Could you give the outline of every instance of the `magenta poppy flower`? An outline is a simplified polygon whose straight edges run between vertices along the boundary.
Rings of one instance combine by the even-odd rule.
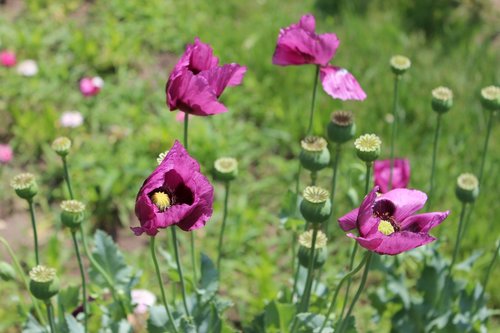
[[[361,87],[353,75],[343,68],[328,65],[320,68],[320,78],[324,91],[333,98],[344,100],[363,100],[366,98],[366,94]]]
[[[356,240],[363,247],[371,251],[381,254],[395,255],[429,243],[436,239],[429,234],[430,230],[438,225],[449,215],[449,211],[443,212],[434,212],[419,214],[413,214],[423,207],[427,199],[427,195],[420,191],[412,189],[396,189],[383,194],[377,194],[378,188],[377,186],[366,196],[360,207],[352,211],[339,219],[339,225],[345,232],[357,228],[359,236],[350,233],[346,235]]]
[[[203,227],[211,216],[213,209],[213,187],[205,176],[201,174],[198,162],[192,158],[180,143],[176,141],[161,163],[145,181],[136,197],[135,213],[140,222],[140,226],[131,228],[136,235],[140,235],[144,232],[151,236],[157,235],[158,229],[176,225],[185,231],[191,231]]]
[[[280,30],[276,47],[273,57],[273,64],[282,66],[310,64],[323,65],[327,65],[334,55],[339,44],[339,41],[336,35],[332,33],[325,33],[319,35],[315,33],[315,20],[314,16],[310,14],[305,14],[297,24],[293,24],[286,28]]]
[[[12,67],[16,65],[16,56],[14,52],[8,51],[3,51],[1,52],[0,53],[0,64],[4,67]]]
[[[85,97],[89,97],[97,95],[101,90],[104,84],[104,82],[101,77],[95,76],[97,77],[85,77],[81,79],[79,83],[80,91]]]
[[[13,151],[10,145],[6,144],[0,144],[0,164],[6,164],[10,162],[13,158]]]
[[[394,161],[392,181],[392,189],[401,188],[407,188],[410,178],[410,164],[408,159],[395,159]],[[374,181],[376,186],[379,186],[381,192],[386,193],[389,189],[390,170],[391,166],[391,159],[385,160],[378,160],[374,162]]]

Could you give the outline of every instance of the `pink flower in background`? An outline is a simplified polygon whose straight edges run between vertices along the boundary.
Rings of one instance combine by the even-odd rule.
[[[97,95],[101,90],[104,84],[104,82],[101,77],[95,76],[97,77],[85,77],[81,79],[79,84],[80,90],[80,91],[85,97],[89,97]]]
[[[327,65],[334,55],[339,43],[337,36],[332,33],[327,33],[319,35],[315,33],[315,19],[312,14],[303,15],[297,24],[293,24],[286,28],[280,30],[278,39],[273,57],[273,64],[282,66],[310,64],[323,65]]]
[[[13,158],[13,151],[10,145],[6,144],[0,144],[0,164],[6,164],[10,162]]]
[[[3,51],[1,52],[0,53],[0,64],[4,67],[12,67],[16,65],[16,56],[14,52],[8,51]]]
[[[410,178],[410,164],[408,159],[395,159],[394,163],[392,181],[392,189],[401,188],[407,188]],[[386,193],[389,189],[389,184],[391,163],[390,158],[386,160],[378,160],[374,162],[374,181],[376,186],[379,186],[382,193]]]
[[[449,211],[441,212],[433,212],[413,215],[414,213],[423,207],[427,199],[427,195],[421,191],[408,189],[396,189],[383,194],[377,194],[378,188],[377,185],[365,198],[360,207],[343,216],[338,220],[341,228],[345,231],[357,229],[359,236],[350,233],[346,236],[353,238],[363,247],[371,251],[381,254],[395,255],[432,242],[436,239],[429,235],[429,231],[441,223],[449,215]]]
[[[81,126],[83,123],[83,117],[81,113],[77,111],[65,111],[61,116],[59,120],[61,126],[64,127],[75,128]]]
[[[159,229],[176,225],[185,231],[191,231],[203,227],[212,215],[213,209],[213,187],[205,176],[201,174],[198,162],[192,158],[180,143],[176,141],[160,164],[144,182],[136,198],[135,213],[140,222],[140,226],[131,228],[136,235],[140,235],[144,232],[151,236],[157,235]]]
[[[181,122],[181,123],[184,122],[186,114],[185,112],[180,111],[178,112],[177,113],[175,117],[176,121]]]
[[[338,67],[328,65],[320,68],[320,79],[325,92],[332,97],[342,100],[363,100],[366,98],[366,94],[361,87],[353,75],[345,69]]]
[[[148,290],[142,289],[133,289],[131,293],[132,304],[135,305],[134,313],[139,314],[143,314],[147,313],[149,308],[155,304],[156,300],[156,296]]]
[[[29,77],[36,75],[38,72],[38,68],[37,63],[33,60],[28,59],[23,61],[19,63],[17,67],[17,71],[20,75],[24,76]]]

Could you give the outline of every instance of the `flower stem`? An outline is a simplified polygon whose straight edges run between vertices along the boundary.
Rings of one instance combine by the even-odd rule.
[[[49,321],[50,329],[51,333],[57,333],[56,328],[53,310],[50,300],[48,300],[44,303],[46,304],[47,314]]]
[[[398,94],[399,88],[398,90],[400,76],[395,74],[394,85],[394,94],[392,115],[393,115],[392,131],[390,149],[390,174],[388,188],[390,191],[392,188],[393,171],[394,165],[394,154],[395,146],[394,148],[396,137],[398,117]]]
[[[150,247],[151,253],[153,260],[157,277],[160,287],[162,299],[167,315],[171,324],[171,325],[176,333],[178,333],[173,317],[171,313],[167,302],[164,288],[158,263],[158,262],[155,249],[155,236],[151,236]]]
[[[302,300],[299,307],[299,312],[307,312],[309,307],[310,297],[313,279],[315,255],[316,240],[318,232],[318,227],[315,225],[313,225],[313,231],[309,259],[309,263],[308,272],[303,294],[302,296]]]
[[[315,104],[316,98],[317,84],[318,86],[319,71],[320,67],[316,66],[315,70],[313,88],[312,98],[310,112],[309,120],[309,124],[306,132],[306,136],[310,134],[312,129],[313,123]]]
[[[484,280],[483,284],[483,288],[480,295],[478,299],[480,301],[482,300],[486,291],[487,284],[488,284],[491,272],[498,257],[500,252],[500,239],[499,241],[498,239],[496,248],[487,270]]]
[[[490,137],[492,128],[493,121],[494,111],[490,111],[492,112],[489,112],[488,124],[487,131],[484,144],[483,149],[481,160],[481,164],[479,174],[478,180],[479,182],[479,186],[483,185],[482,184],[482,180],[483,176],[486,157]]]
[[[441,122],[442,114],[438,112],[437,117],[437,123],[435,133],[433,146],[432,161],[431,171],[430,182],[430,187],[427,205],[430,210],[431,207],[431,202],[434,197],[434,187],[435,173],[435,169],[437,153],[438,142],[440,133]]]
[[[222,257],[222,247],[224,231],[225,229],[228,210],[229,191],[230,187],[230,182],[226,180],[225,185],[225,192],[223,216],[222,223],[219,236],[218,248],[217,269],[219,273],[219,277],[221,274],[220,265]]]
[[[334,222],[334,217],[333,211],[334,207],[334,201],[336,190],[336,186],[338,169],[338,165],[340,158],[341,148],[341,144],[337,143],[335,150],[335,157],[333,167],[332,183],[330,201],[332,209],[331,219],[329,223],[326,223],[325,228],[325,233],[328,237],[328,228],[329,224]]]
[[[84,332],[87,332],[88,328],[87,321],[88,323],[88,307],[86,287],[86,280],[80,252],[76,236],[76,230],[72,228],[71,233],[76,254],[80,272],[82,284],[82,297],[84,316]]]
[[[74,198],[74,197],[70,180],[67,163],[66,156],[62,156],[63,167],[64,171],[64,177],[67,185],[69,196],[70,194],[70,199],[73,200]]]
[[[463,236],[464,224],[464,218],[466,210],[467,204],[463,202],[460,216],[459,223],[458,227],[456,240],[454,249],[453,254],[452,260],[449,267],[448,277],[451,275],[452,269],[456,261],[460,245],[461,240]]]
[[[177,266],[177,268],[180,280],[183,303],[186,315],[187,316],[189,321],[190,321],[191,316],[188,308],[187,301],[183,272],[180,260],[177,239],[176,231],[175,227],[171,227],[170,229],[171,231],[174,248],[174,252]]]
[[[36,265],[40,264],[39,256],[38,239],[36,221],[34,209],[34,204],[32,199],[28,199],[29,208],[32,226],[34,237],[34,245],[35,253]]]

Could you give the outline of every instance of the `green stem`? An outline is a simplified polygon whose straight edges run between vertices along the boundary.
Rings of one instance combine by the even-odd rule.
[[[40,264],[39,256],[38,239],[36,221],[33,201],[32,199],[28,199],[29,208],[31,219],[32,227],[34,235],[34,247],[35,253],[36,265]]]
[[[341,145],[340,143],[337,143],[335,150],[335,157],[333,167],[332,183],[330,201],[332,209],[331,219],[329,223],[326,223],[325,228],[325,233],[328,237],[328,230],[329,224],[334,222],[334,211],[333,213],[334,205],[334,201],[336,190],[336,186],[338,170],[338,164],[340,159]]]
[[[45,302],[47,310],[47,314],[49,321],[50,329],[51,333],[55,333],[57,332],[56,329],[54,315],[51,302],[50,303],[50,299]]]
[[[74,198],[74,197],[70,180],[67,163],[66,156],[62,156],[63,167],[64,171],[64,177],[67,185],[69,196],[70,194],[70,199],[73,200]]]
[[[488,124],[487,131],[484,144],[483,149],[481,160],[481,164],[478,179],[480,187],[482,185],[482,181],[484,170],[485,163],[488,147],[490,137],[492,128],[493,122],[494,111],[490,111],[492,112],[489,112]]]
[[[316,65],[314,77],[313,90],[311,104],[309,120],[309,124],[306,132],[306,136],[308,136],[311,132],[313,124],[314,113],[316,97],[317,86],[318,84],[319,71],[320,67]]]
[[[398,85],[400,77],[399,75],[395,75],[394,86],[393,113],[392,133],[391,137],[390,152],[390,174],[388,188],[390,191],[392,188],[393,171],[394,165],[394,152],[395,148],[394,148],[396,137],[398,117]]]
[[[298,235],[294,230],[293,236],[292,249],[292,271],[294,276],[292,294],[291,293],[292,300],[297,290],[298,278],[300,268],[298,263],[297,256],[297,239]]]
[[[311,186],[315,186],[317,181],[317,172],[315,171],[311,171],[310,175],[311,177]]]
[[[87,326],[89,312],[88,311],[88,304],[86,288],[86,281],[85,274],[83,266],[80,252],[76,236],[76,230],[71,229],[71,233],[76,254],[80,272],[82,284],[82,297],[84,316],[84,332],[88,332],[88,324]]]
[[[440,133],[441,122],[442,114],[438,112],[437,117],[437,123],[435,133],[433,146],[432,161],[431,172],[430,183],[430,187],[427,205],[430,210],[431,207],[431,202],[434,197],[434,187],[435,173],[435,169],[437,153],[438,142]]]
[[[222,247],[224,231],[225,229],[228,210],[228,204],[229,194],[230,182],[226,180],[225,185],[225,192],[223,216],[221,228],[219,236],[218,251],[217,265],[217,269],[219,273],[219,277],[221,274],[220,265],[222,257]]]
[[[171,229],[172,238],[174,245],[174,251],[177,268],[180,280],[183,303],[186,315],[188,318],[188,320],[191,320],[191,316],[188,308],[187,301],[183,272],[180,260],[176,232],[176,228],[171,226],[170,231]]]
[[[366,162],[366,167],[365,184],[365,194],[366,196],[369,192],[370,188],[371,172],[373,164],[372,162],[368,162],[367,164]]]
[[[451,275],[452,269],[456,261],[460,245],[461,239],[463,238],[464,220],[466,209],[467,204],[463,202],[462,206],[457,233],[456,239],[452,260],[449,267],[448,277]]]
[[[171,325],[176,333],[178,333],[173,317],[171,313],[167,302],[164,288],[158,263],[158,262],[155,249],[155,236],[151,236],[150,247],[151,253],[153,260],[157,277],[160,287],[162,299],[167,315],[171,324]]]
[[[500,240],[497,241],[497,246],[493,255],[493,256],[492,260],[491,260],[486,273],[483,284],[483,288],[479,297],[478,300],[482,300],[483,299],[490,276],[495,263],[499,255],[500,249]]]
[[[187,151],[188,149],[188,127],[189,117],[189,113],[186,112],[185,114],[184,121],[184,135],[183,139],[184,147]]]
[[[361,262],[359,263],[357,267],[351,270],[340,280],[334,293],[333,297],[322,325],[319,331],[320,333],[324,329],[333,309],[335,306],[338,295],[342,285],[347,279],[349,282],[353,275],[357,273],[364,265],[365,264],[368,257],[368,252],[363,258]]]
[[[302,296],[302,300],[299,307],[299,312],[307,312],[308,310],[313,279],[315,255],[316,240],[318,232],[318,228],[314,224],[309,259],[309,264],[307,277],[305,286],[304,291]]]

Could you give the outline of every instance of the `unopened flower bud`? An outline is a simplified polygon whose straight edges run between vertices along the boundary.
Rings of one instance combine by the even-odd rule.
[[[24,173],[18,175],[13,178],[11,182],[11,186],[15,191],[18,196],[26,200],[30,200],[36,195],[38,191],[38,187],[33,174],[29,173]]]
[[[62,202],[60,206],[62,210],[60,215],[62,224],[67,227],[73,229],[78,228],[83,221],[84,215],[85,205],[79,201],[75,200],[68,200]]]
[[[411,66],[411,62],[410,59],[404,56],[400,55],[397,55],[390,58],[390,66],[393,73],[397,75],[401,75],[407,71]]]
[[[493,86],[484,87],[481,91],[481,102],[484,108],[488,110],[493,111],[500,110],[500,87],[491,85]]]
[[[72,144],[70,139],[66,137],[57,137],[53,142],[51,146],[54,151],[60,156],[63,157],[67,155],[68,155],[70,149]]]
[[[16,274],[14,269],[11,265],[6,262],[2,261],[1,263],[0,261],[0,279],[2,279],[4,281],[11,281],[16,279]]]
[[[233,180],[237,177],[238,171],[238,163],[235,158],[227,157],[223,157],[218,159],[214,162],[214,168],[213,172],[215,180],[224,182]]]
[[[452,90],[446,87],[441,86],[432,90],[432,97],[431,104],[434,111],[438,113],[445,113],[452,107],[453,103],[453,94]]]
[[[331,114],[331,119],[327,126],[327,136],[329,141],[340,144],[344,143],[350,140],[354,137],[356,130],[355,124],[353,120],[353,116],[352,112],[348,111],[336,111]]]
[[[42,265],[38,265],[32,269],[29,273],[30,279],[29,288],[32,295],[36,298],[42,300],[47,301],[59,292],[60,285],[55,269],[47,267]]]
[[[460,175],[457,179],[456,190],[455,192],[457,197],[461,202],[466,203],[471,203],[475,201],[479,194],[479,182],[476,176],[470,173],[465,173]]]
[[[301,163],[304,168],[308,170],[313,172],[318,171],[328,166],[330,162],[330,154],[328,149],[326,140],[324,138],[313,136],[309,136],[301,141],[301,152],[299,158]]]
[[[312,246],[313,230],[310,230],[303,233],[299,236],[299,243],[300,245],[298,253],[298,259],[301,266],[308,268],[310,261],[310,251]],[[326,260],[327,254],[326,243],[327,245],[327,238],[325,234],[321,231],[317,231],[317,234],[315,244],[315,249],[313,267],[315,269],[322,267]]]
[[[330,215],[332,210],[331,205],[329,198],[329,192],[322,188],[315,186],[309,186],[304,190],[303,194],[303,198],[300,204],[300,211],[302,215],[308,222],[316,224],[322,223],[328,219]]]
[[[366,134],[361,136],[355,140],[354,144],[356,151],[358,157],[365,162],[370,163],[374,161],[378,158],[380,154],[381,140],[377,135],[373,134]]]

